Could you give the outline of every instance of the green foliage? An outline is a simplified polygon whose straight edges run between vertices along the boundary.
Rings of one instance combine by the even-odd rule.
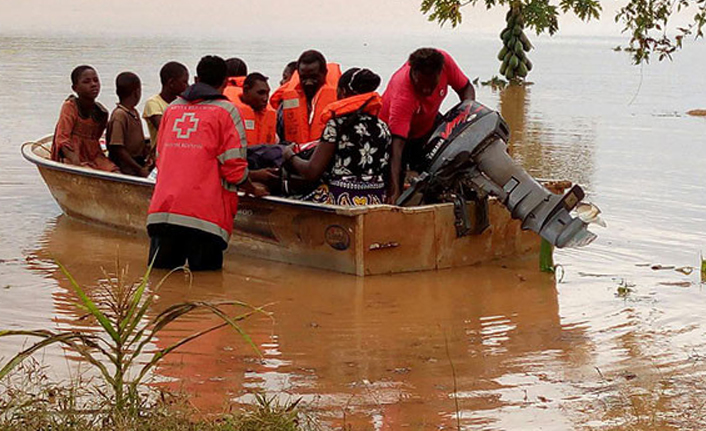
[[[462,16],[460,10],[461,7],[470,3],[457,0],[422,0],[421,9],[424,14],[429,14],[429,21],[437,21],[442,26],[449,21],[454,28],[462,22]]]
[[[482,81],[480,84],[483,86],[488,86],[492,88],[494,90],[501,90],[505,88],[508,84],[509,83],[505,80],[497,76],[493,76],[492,78],[486,81]]]
[[[622,50],[630,54],[634,63],[639,64],[648,62],[653,54],[658,56],[659,60],[671,59],[674,52],[681,48],[685,37],[693,36],[696,40],[703,37],[703,30],[706,25],[706,0],[628,0],[627,4],[616,13],[615,21],[623,24],[623,32],[631,36],[628,45]],[[549,0],[483,0],[482,4],[488,9],[499,7],[521,10],[526,28],[534,29],[537,34],[546,33],[553,35],[559,30],[558,16],[559,12],[572,13],[584,21],[599,18],[602,10],[599,0],[560,0],[556,3]],[[421,0],[421,11],[428,16],[429,21],[435,21],[442,25],[450,23],[454,28],[462,22],[461,8],[465,6],[478,6],[479,0]],[[693,13],[690,25],[669,30],[670,21],[674,15],[687,9]]]
[[[301,418],[299,413],[297,407],[301,399],[298,399],[291,403],[285,404],[281,404],[276,401],[275,397],[268,397],[261,394],[256,394],[256,405],[252,408],[237,415],[225,419],[220,430],[225,431],[296,431],[304,428],[309,429],[313,429],[317,427],[308,419],[306,425],[302,423],[305,418]]]
[[[615,15],[615,21],[624,24],[623,32],[630,34],[630,41],[625,51],[631,53],[634,64],[649,62],[651,54],[658,55],[659,60],[672,59],[672,54],[683,46],[684,38],[691,35],[696,39],[703,37],[703,28],[706,23],[706,0],[631,0]],[[672,36],[668,31],[669,21],[673,15],[680,12],[690,7],[695,11],[691,23],[685,27],[678,27]]]
[[[587,21],[593,18],[598,18],[602,9],[598,0],[561,0],[558,5],[554,5],[548,0],[524,0],[520,1],[500,0],[483,0],[483,4],[487,10],[501,5],[511,9],[521,10],[525,20],[523,25],[534,30],[539,34],[546,32],[553,35],[558,29],[558,15],[559,11],[575,13],[581,19]],[[427,14],[429,21],[435,21],[442,25],[450,23],[454,28],[462,22],[461,8],[465,6],[477,6],[480,0],[422,0],[421,7],[422,13]]]
[[[172,305],[151,319],[144,318],[155,297],[155,293],[168,277],[180,267],[169,273],[148,293],[147,289],[151,266],[139,282],[130,284],[124,282],[127,273],[118,264],[115,278],[106,274],[106,279],[110,280],[109,285],[97,291],[98,303],[105,304],[104,309],[100,309],[93,298],[89,297],[66,269],[59,263],[60,268],[69,281],[80,302],[76,305],[97,321],[102,332],[84,331],[73,331],[55,332],[43,329],[37,330],[10,330],[0,331],[0,337],[11,336],[20,336],[40,338],[39,342],[21,351],[0,369],[0,381],[25,360],[43,348],[55,344],[61,345],[78,354],[99,372],[110,393],[106,397],[118,416],[133,415],[140,409],[142,400],[138,392],[149,371],[169,354],[190,341],[227,326],[234,330],[259,354],[256,346],[237,323],[256,313],[269,314],[260,307],[254,307],[238,301],[206,302],[186,302]],[[188,336],[167,347],[148,353],[144,351],[159,333],[175,321],[197,310],[208,312],[218,317],[222,323]],[[245,309],[244,314],[228,315],[223,307],[236,307]],[[136,377],[130,379],[130,371],[137,371]]]
[[[540,257],[539,261],[540,271],[542,272],[555,273],[555,267],[553,259],[553,247],[551,243],[542,238],[540,248]]]
[[[319,424],[299,407],[300,399],[284,404],[277,403],[274,396],[255,395],[255,403],[227,414],[203,416],[191,405],[186,394],[173,394],[150,389],[148,401],[141,404],[135,415],[115,411],[115,405],[106,405],[99,396],[100,388],[79,377],[67,384],[57,384],[50,382],[43,366],[31,358],[18,366],[13,372],[0,382],[0,431],[33,431],[40,430],[63,431],[280,431],[291,431],[320,430]]]

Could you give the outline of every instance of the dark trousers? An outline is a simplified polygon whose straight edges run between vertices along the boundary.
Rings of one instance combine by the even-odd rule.
[[[195,229],[171,224],[155,224],[147,226],[150,238],[149,263],[153,262],[153,268],[172,269],[183,266],[187,263],[191,271],[217,270],[221,269],[223,264],[223,252],[227,245],[223,239],[215,235]]]
[[[444,121],[444,117],[440,114],[437,114],[433,127],[423,136],[416,138],[408,138],[405,144],[402,157],[402,183],[404,182],[406,169],[409,169],[421,173],[425,171],[430,167],[429,162],[426,157],[430,149],[428,146],[429,141],[439,125]]]

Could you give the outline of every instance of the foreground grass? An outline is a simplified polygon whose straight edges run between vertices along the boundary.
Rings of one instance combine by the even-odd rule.
[[[34,360],[23,365],[0,384],[0,431],[34,431],[38,430],[65,431],[215,431],[305,431],[320,429],[313,420],[298,407],[298,400],[284,405],[263,395],[256,395],[256,401],[254,405],[226,413],[204,417],[190,405],[185,395],[177,395],[151,390],[143,394],[144,403],[136,410],[120,414],[116,413],[114,406],[106,402],[103,391],[91,382],[76,381],[66,385],[50,383],[42,367]]]
[[[97,331],[74,329],[68,331],[34,330],[0,330],[0,337],[29,337],[39,340],[0,365],[0,431],[50,430],[55,431],[90,431],[97,430],[120,431],[136,430],[153,431],[213,431],[303,430],[304,417],[297,408],[298,401],[284,406],[272,399],[257,394],[257,405],[242,411],[204,418],[189,404],[187,399],[157,391],[147,383],[150,373],[166,356],[188,343],[213,331],[224,329],[234,330],[260,356],[258,348],[240,326],[241,322],[254,314],[272,315],[261,307],[254,307],[240,301],[202,302],[186,302],[175,304],[150,319],[147,314],[156,297],[156,293],[170,274],[153,286],[149,284],[150,269],[136,282],[127,282],[127,270],[117,262],[115,274],[106,274],[107,284],[91,289],[92,295],[79,285],[65,268],[58,264],[69,281],[78,301],[76,305],[95,321]],[[53,384],[48,380],[45,370],[32,356],[50,345],[59,345],[81,357],[96,377],[89,381],[73,381],[67,385]],[[222,322],[207,329],[187,336],[164,348],[150,350],[153,340],[174,322],[198,310],[206,311],[216,316]],[[236,313],[232,309],[244,309]]]

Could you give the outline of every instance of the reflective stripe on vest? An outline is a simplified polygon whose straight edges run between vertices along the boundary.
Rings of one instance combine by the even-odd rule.
[[[215,235],[219,237],[228,243],[230,236],[227,231],[216,224],[198,218],[177,214],[162,212],[157,213],[148,214],[147,221],[147,225],[164,223],[186,227],[195,229]]]
[[[220,99],[215,100],[210,100],[202,102],[204,104],[209,104],[222,107],[224,109],[229,112],[234,123],[237,132],[239,136],[240,147],[244,149],[247,148],[247,138],[246,134],[239,111],[233,104],[226,100]]]
[[[249,145],[267,144],[273,144],[277,142],[276,131],[276,121],[277,123],[276,113],[271,107],[266,106],[263,111],[256,112],[248,105],[244,103],[239,96],[234,104],[238,109],[243,120],[244,129],[246,130],[247,140]]]
[[[222,164],[229,160],[242,158],[246,158],[247,154],[247,148],[237,148],[235,149],[231,149],[227,150],[223,153],[217,156],[217,158],[221,164]]]
[[[300,106],[300,102],[298,98],[294,98],[290,99],[284,99],[282,103],[283,110],[284,109],[288,109],[297,108]]]

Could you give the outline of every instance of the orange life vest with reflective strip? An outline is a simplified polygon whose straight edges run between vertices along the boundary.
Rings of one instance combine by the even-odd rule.
[[[241,76],[237,77],[231,77],[227,78],[227,83],[226,87],[223,92],[223,93],[232,103],[236,103],[237,98],[243,93],[243,85],[246,78],[245,76]]]
[[[259,112],[254,111],[250,106],[243,102],[241,98],[237,97],[234,103],[240,112],[247,138],[248,145],[269,144],[275,144],[278,140],[276,134],[276,111],[268,105],[263,111]]]
[[[356,112],[362,108],[362,112],[375,116],[378,115],[382,107],[382,97],[376,92],[368,92],[339,100],[328,105],[324,110],[322,114],[321,119],[324,125],[331,119]]]
[[[328,70],[325,83],[319,90],[312,101],[312,112],[308,110],[306,97],[301,87],[298,72],[294,73],[291,80],[284,86],[281,95],[281,104],[283,112],[284,132],[284,140],[296,143],[306,143],[320,138],[324,124],[321,120],[321,115],[326,107],[337,100],[337,90],[338,80],[341,75],[340,66],[334,62],[327,65]],[[278,104],[277,99],[273,103]]]

